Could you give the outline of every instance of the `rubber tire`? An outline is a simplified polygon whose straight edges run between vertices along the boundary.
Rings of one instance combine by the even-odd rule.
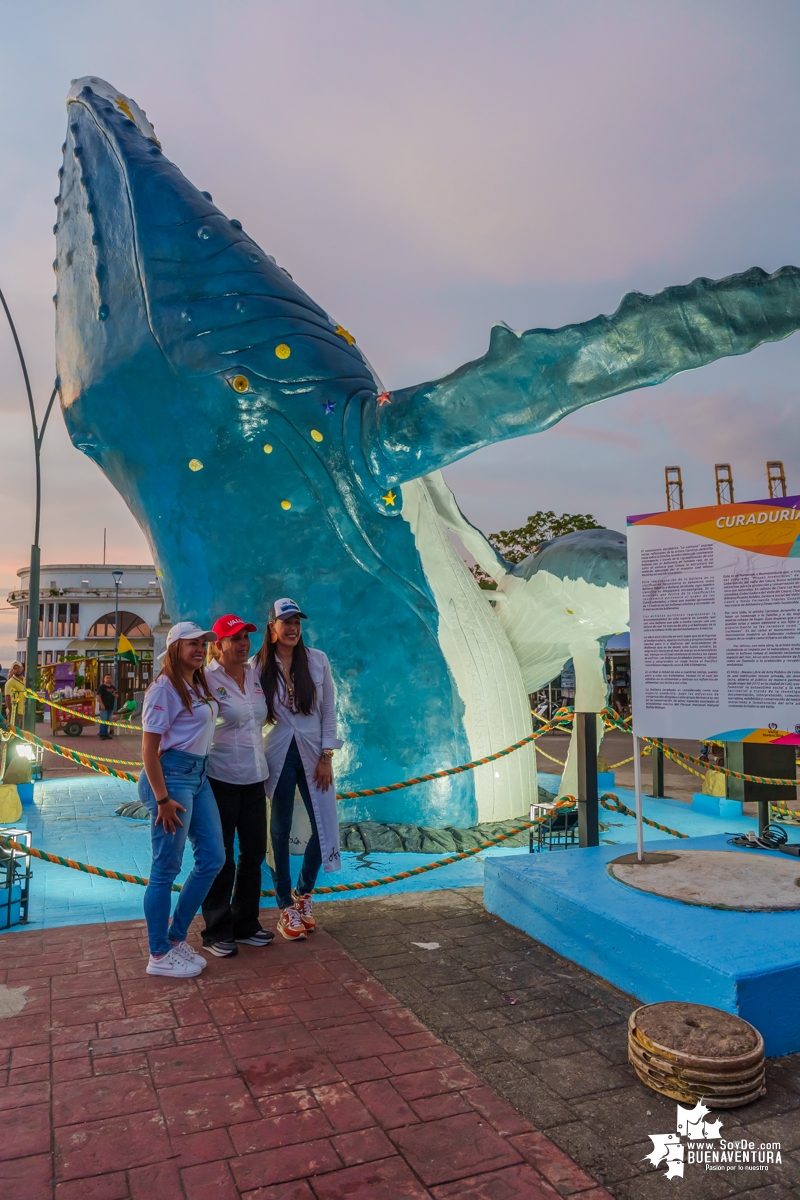
[[[82,734],[83,727],[84,726],[75,721],[69,722],[65,725],[64,730],[65,735],[71,737],[76,737]]]

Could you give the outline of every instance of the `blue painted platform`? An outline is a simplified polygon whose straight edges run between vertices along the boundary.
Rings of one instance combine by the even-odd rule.
[[[122,803],[136,799],[136,784],[90,774],[35,783],[33,805],[24,804],[22,817],[12,825],[32,831],[32,844],[42,850],[95,865],[147,877],[150,865],[149,823],[117,817],[114,810]],[[143,887],[105,879],[34,859],[29,922],[0,933],[82,924],[142,919]],[[333,900],[456,887],[483,886],[482,855],[374,890],[349,892],[323,898]],[[326,877],[321,872],[318,885],[355,882],[385,877],[435,860],[439,856],[422,854],[342,854],[342,871]],[[301,858],[290,858],[293,882],[299,873]],[[272,887],[271,875],[265,866],[262,877],[264,890]],[[274,907],[273,898],[262,898],[262,907]],[[500,854],[513,852],[513,848],[489,851]],[[191,864],[191,851],[184,856],[188,869]],[[188,870],[177,877],[180,884]]]
[[[484,900],[487,910],[644,1002],[680,1000],[710,1005],[740,1015],[761,1031],[768,1056],[781,1056],[800,1049],[800,912],[742,913],[703,908],[639,892],[609,877],[605,866],[621,852],[612,845],[575,851],[535,855],[519,854],[485,861]],[[725,850],[753,855],[754,851],[734,849],[724,836],[691,837],[679,844],[681,849]],[[647,850],[676,850],[676,840],[659,835],[659,840],[647,838]],[[793,831],[789,840],[800,841],[800,831]]]

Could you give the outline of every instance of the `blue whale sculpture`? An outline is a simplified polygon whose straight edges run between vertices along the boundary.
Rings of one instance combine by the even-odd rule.
[[[554,330],[493,327],[487,354],[441,379],[387,393],[352,335],[304,293],[287,273],[167,159],[143,110],[104,81],[89,77],[75,81],[68,95],[68,127],[57,202],[57,363],[63,412],[73,444],[95,461],[125,499],[150,542],[171,617],[198,619],[235,610],[263,625],[272,598],[293,594],[309,614],[308,641],[325,649],[333,662],[345,748],[338,760],[338,785],[349,790],[386,784],[500,749],[530,731],[527,695],[516,655],[491,605],[458,557],[437,509],[443,488],[438,469],[492,442],[541,431],[582,406],[789,335],[800,325],[800,275],[792,266],[769,275],[757,269],[719,281],[703,279],[653,295],[628,294],[614,315]],[[342,807],[342,818],[465,825],[520,813],[535,790],[535,756],[526,749],[489,768]]]

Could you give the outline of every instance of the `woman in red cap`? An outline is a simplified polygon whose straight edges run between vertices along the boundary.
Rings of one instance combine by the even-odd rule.
[[[206,669],[209,688],[220,707],[208,761],[208,777],[220,812],[226,860],[201,906],[206,925],[202,935],[204,949],[219,958],[238,954],[237,942],[259,947],[268,945],[275,935],[261,927],[259,919],[261,869],[266,853],[266,813],[265,782],[269,774],[262,746],[262,727],[267,718],[267,707],[257,668],[249,663],[250,635],[257,627],[230,613],[218,619],[212,627],[218,639],[211,647],[212,658]],[[239,864],[234,862],[234,835],[239,834]]]

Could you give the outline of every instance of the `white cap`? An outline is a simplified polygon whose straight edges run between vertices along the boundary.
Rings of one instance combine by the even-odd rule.
[[[176,624],[169,631],[166,641],[166,649],[156,657],[162,662],[166,656],[167,650],[175,641],[193,639],[202,637],[208,642],[217,642],[217,634],[212,630],[203,630],[195,623],[191,621],[184,621]]]

